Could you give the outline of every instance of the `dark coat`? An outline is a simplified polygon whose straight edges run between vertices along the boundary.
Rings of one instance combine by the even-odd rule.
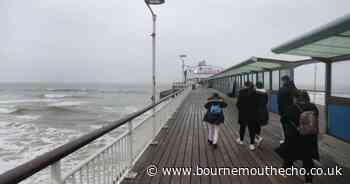
[[[287,110],[287,108],[293,104],[293,96],[294,88],[289,85],[285,85],[279,89],[278,94],[278,99],[277,104],[278,102],[278,111],[280,115],[283,115]]]
[[[239,113],[238,114],[238,123],[240,124],[244,123],[245,124],[249,124],[253,123],[254,124],[258,124],[259,119],[258,116],[258,104],[259,104],[258,100],[258,96],[255,90],[251,91],[250,90],[245,88],[245,89],[240,90],[239,93],[238,99],[236,105],[238,109]]]
[[[285,147],[281,150],[279,150],[279,153],[282,158],[294,160],[313,159],[319,160],[318,137],[317,135],[300,135],[297,129],[295,128],[299,126],[299,118],[302,112],[298,108],[296,105],[293,105],[288,108],[286,113],[282,118],[286,125],[286,137],[284,145],[281,147]],[[316,106],[311,103],[306,104],[298,104],[300,108],[304,111],[314,111],[318,114],[318,110]]]
[[[224,113],[218,116],[212,116],[209,111],[212,105],[216,105],[219,104],[221,108],[225,108],[227,105],[228,104],[224,102],[222,98],[215,99],[213,98],[208,98],[208,100],[204,106],[207,110],[207,111],[203,119],[204,122],[209,122],[207,123],[218,125],[225,122],[224,121],[225,117],[224,118]]]
[[[269,113],[267,108],[268,100],[268,96],[266,92],[264,91],[257,90],[256,92],[258,96],[258,110],[259,124],[262,126],[264,126],[268,124],[269,118]]]

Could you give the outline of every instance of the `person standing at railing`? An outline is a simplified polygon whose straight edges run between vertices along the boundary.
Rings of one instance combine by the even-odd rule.
[[[278,107],[278,112],[281,118],[280,120],[282,127],[283,133],[283,137],[281,141],[280,142],[281,144],[284,143],[285,139],[285,131],[286,133],[285,126],[285,121],[284,123],[282,117],[286,112],[288,107],[292,105],[293,105],[293,94],[296,90],[296,88],[293,81],[291,80],[289,76],[286,75],[281,78],[282,86],[279,90],[278,93],[278,101],[277,99]]]
[[[217,144],[219,133],[219,125],[223,123],[224,123],[224,112],[223,110],[227,105],[222,97],[220,97],[218,93],[212,93],[214,94],[210,97],[209,97],[205,105],[204,106],[207,110],[203,120],[204,121],[208,123],[208,143],[213,146],[214,150],[215,149],[217,148]]]
[[[267,91],[265,90],[262,82],[258,81],[256,84],[256,92],[258,96],[258,117],[259,119],[256,132],[256,142],[257,146],[259,146],[263,140],[263,138],[261,135],[262,126],[266,126],[268,124],[269,118],[269,113],[267,107],[268,102],[268,98]]]
[[[237,106],[239,112],[238,115],[238,123],[240,124],[240,128],[239,132],[240,136],[236,141],[238,144],[243,145],[244,143],[244,139],[246,128],[248,127],[249,134],[250,138],[250,142],[249,149],[251,150],[255,150],[256,146],[255,145],[256,132],[258,125],[259,118],[258,117],[258,103],[259,101],[258,96],[254,87],[253,83],[249,82],[245,82],[245,88],[239,91],[239,94],[236,106]]]

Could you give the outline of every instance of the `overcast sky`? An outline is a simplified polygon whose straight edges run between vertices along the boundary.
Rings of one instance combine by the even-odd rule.
[[[0,81],[26,81],[101,82],[150,82],[151,76],[151,17],[145,5],[143,0],[43,0],[0,0]],[[187,63],[192,65],[204,59],[210,64],[224,67],[228,67],[244,60],[252,56],[273,56],[270,52],[271,48],[335,19],[349,12],[350,0],[344,0],[214,0],[168,0],[164,5],[153,7],[158,15],[158,49],[157,60],[158,80],[162,82],[168,82],[181,79],[180,73],[181,69],[178,54],[188,54]]]

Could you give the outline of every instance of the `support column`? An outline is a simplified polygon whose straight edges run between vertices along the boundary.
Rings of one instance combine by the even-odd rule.
[[[269,71],[269,82],[270,80],[269,84],[269,88],[272,92],[273,86],[273,82],[272,84],[273,80],[273,75],[272,71]]]
[[[332,82],[332,66],[331,62],[326,62],[325,65],[325,108],[326,126],[326,133],[328,133],[329,125],[329,123],[331,123],[329,119],[329,113],[328,115],[329,110],[328,109],[329,104],[328,101],[330,96],[331,98]]]

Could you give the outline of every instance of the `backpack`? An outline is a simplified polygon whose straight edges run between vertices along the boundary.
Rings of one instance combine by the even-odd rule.
[[[223,111],[219,104],[214,104],[212,105],[211,106],[209,112],[212,114],[218,115],[222,114],[222,110]]]
[[[299,119],[299,126],[297,127],[298,131],[301,135],[317,135],[319,131],[319,123],[318,118],[315,112],[311,110],[307,111],[303,111],[301,107],[298,105],[296,105],[298,109],[299,109],[301,113]]]

